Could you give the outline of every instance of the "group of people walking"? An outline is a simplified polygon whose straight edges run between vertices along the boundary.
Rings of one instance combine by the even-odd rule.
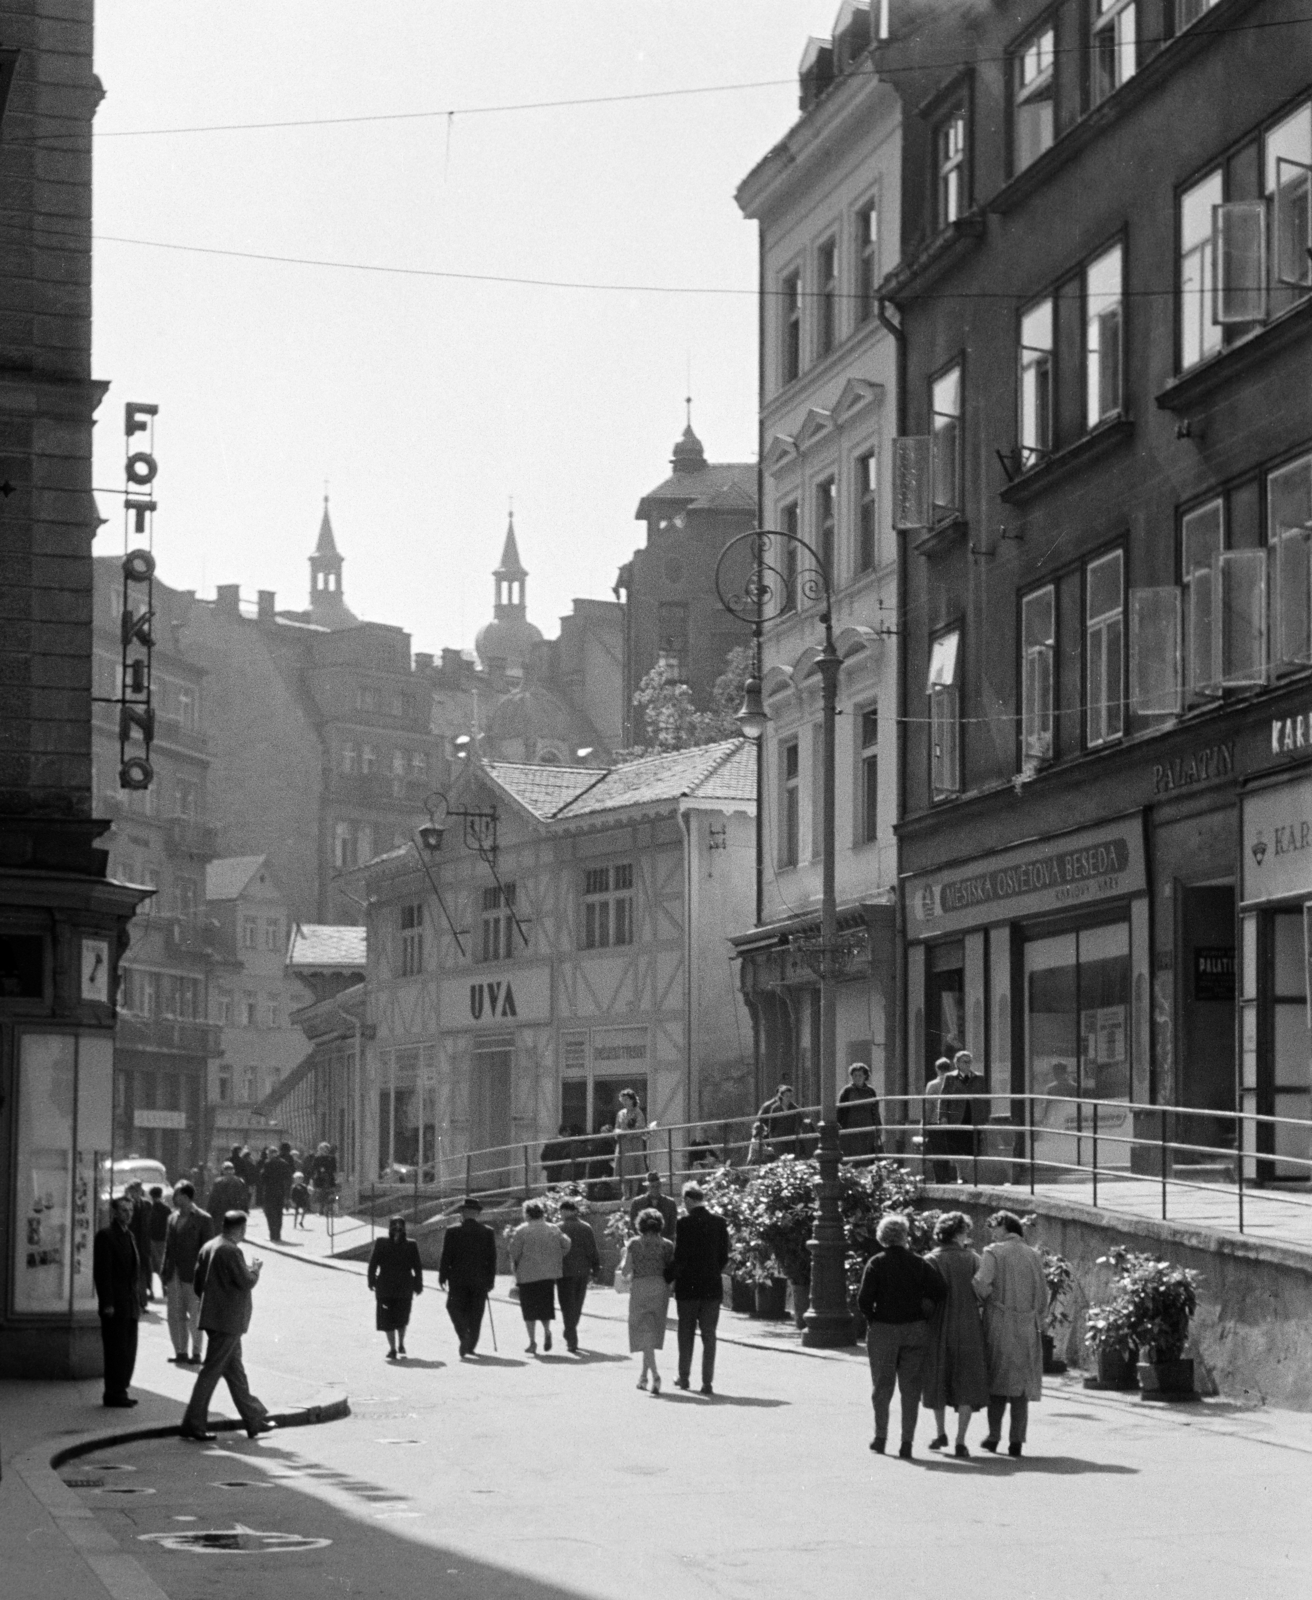
[[[987,1412],[987,1430],[981,1448],[994,1453],[1000,1448],[1002,1424],[1010,1408],[1008,1454],[1020,1457],[1027,1435],[1029,1403],[1042,1397],[1042,1320],[1050,1298],[1040,1253],[1024,1243],[1022,1223],[1011,1211],[998,1211],[988,1218],[989,1243],[980,1255],[971,1249],[972,1222],[963,1212],[941,1214],[934,1228],[935,1249],[923,1259],[910,1249],[908,1219],[895,1213],[882,1217],[876,1233],[881,1250],[866,1263],[857,1303],[868,1324],[867,1345],[873,1385],[874,1435],[870,1448],[883,1455],[888,1439],[891,1400],[895,1386],[901,1397],[901,1458],[910,1459],[921,1405],[934,1412],[936,1428],[930,1449],[947,1449],[946,1411],[956,1414],[954,1455],[968,1459],[967,1429],[975,1411]]]

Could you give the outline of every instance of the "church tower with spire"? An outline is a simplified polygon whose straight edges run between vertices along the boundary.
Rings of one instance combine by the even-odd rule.
[[[475,647],[480,663],[486,670],[492,662],[498,662],[510,676],[523,676],[534,646],[543,640],[542,632],[526,618],[526,581],[528,574],[519,556],[512,511],[510,515],[501,557],[494,573],[494,605],[493,620],[482,627],[475,636]]]
[[[345,605],[342,589],[343,558],[338,551],[330,518],[328,497],[326,493],[316,548],[309,559],[311,577],[310,594],[310,620],[329,629],[337,629],[355,625],[359,620]]]

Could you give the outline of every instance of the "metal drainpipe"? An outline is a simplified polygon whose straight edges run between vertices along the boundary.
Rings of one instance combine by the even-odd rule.
[[[681,808],[680,819],[683,825],[685,848],[685,1041],[686,1066],[685,1099],[685,1121],[690,1123],[695,1120],[693,1116],[693,966],[692,913],[692,870],[693,854],[692,813]]]

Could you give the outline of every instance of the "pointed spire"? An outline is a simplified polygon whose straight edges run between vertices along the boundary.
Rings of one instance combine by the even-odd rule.
[[[323,512],[315,552],[316,556],[327,556],[334,557],[338,555],[329,513],[329,499],[325,491]]]
[[[509,514],[509,519],[500,561],[494,575],[500,577],[525,577],[527,573],[521,562],[515,533],[512,508]]]
[[[691,396],[686,397],[687,423],[680,439],[674,446],[671,459],[671,464],[675,473],[690,473],[703,471],[707,464],[702,444],[694,432],[691,423]]]

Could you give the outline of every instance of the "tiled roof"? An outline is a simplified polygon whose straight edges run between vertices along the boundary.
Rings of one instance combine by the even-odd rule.
[[[669,804],[693,795],[711,800],[752,801],[756,795],[754,755],[743,739],[736,739],[648,757],[604,771],[497,763],[489,763],[486,770],[497,783],[542,821],[566,821],[630,807]]]
[[[294,926],[286,965],[296,969],[323,968],[364,970],[366,963],[366,931],[364,927],[348,925],[298,924]]]
[[[487,772],[519,802],[541,820],[546,820],[557,814],[561,807],[604,778],[605,773],[594,768],[575,768],[493,762],[486,765]]]
[[[261,855],[224,858],[211,861],[206,865],[205,898],[210,901],[234,900],[240,895],[265,861],[265,857]]]
[[[648,502],[661,501],[700,502],[732,486],[745,490],[754,505],[756,496],[756,465],[752,463],[709,464],[699,471],[673,473],[659,485],[644,495],[635,514],[639,518],[646,518]]]

